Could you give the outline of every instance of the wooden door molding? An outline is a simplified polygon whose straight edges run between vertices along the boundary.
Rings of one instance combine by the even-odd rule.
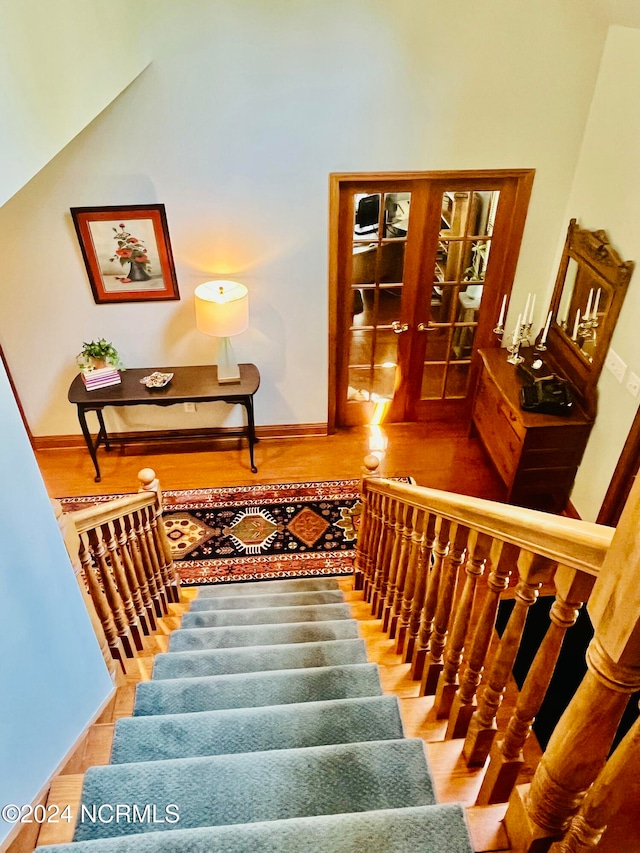
[[[509,197],[508,221],[503,222],[502,231],[508,236],[499,258],[498,268],[492,268],[492,278],[501,284],[494,288],[489,302],[485,302],[482,321],[478,327],[475,350],[499,345],[499,341],[491,333],[503,293],[510,294],[514,278],[535,171],[531,169],[510,170],[424,171],[357,173],[334,173],[330,175],[329,190],[329,332],[328,431],[335,432],[338,416],[337,392],[340,385],[338,353],[342,344],[340,338],[346,322],[345,312],[348,306],[341,289],[348,276],[350,252],[345,244],[352,245],[352,233],[347,234],[343,223],[353,221],[352,197],[354,193],[394,192],[399,191],[416,192],[416,187],[427,187],[422,191],[429,195],[428,181],[443,187],[446,183],[453,187],[482,182],[494,186]],[[407,244],[407,270],[420,265],[419,279],[432,273],[427,269],[432,260],[425,251],[427,235],[421,241],[420,257],[416,257],[410,244]],[[479,359],[473,358],[471,366],[467,409],[470,415],[472,393],[478,373]],[[407,275],[407,291],[411,289],[414,276]],[[444,400],[443,409],[450,401]]]
[[[597,523],[616,527],[640,466],[640,407],[635,417],[598,515],[596,521]]]

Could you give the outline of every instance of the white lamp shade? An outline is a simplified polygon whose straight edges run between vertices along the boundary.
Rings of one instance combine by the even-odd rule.
[[[248,327],[249,320],[248,309],[248,289],[242,284],[231,281],[209,281],[198,286],[195,290],[196,325],[199,331],[211,336],[220,337],[227,337],[243,333]]]

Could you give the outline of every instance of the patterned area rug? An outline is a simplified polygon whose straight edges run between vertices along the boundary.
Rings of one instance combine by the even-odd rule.
[[[352,573],[356,539],[361,509],[359,497],[360,480],[350,479],[335,481],[164,491],[165,525],[176,565],[184,584],[204,584],[248,580],[344,574]],[[64,510],[70,511],[112,499],[120,495],[61,498]]]

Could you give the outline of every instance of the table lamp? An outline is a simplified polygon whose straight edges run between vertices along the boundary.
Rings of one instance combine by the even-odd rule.
[[[236,282],[219,280],[206,282],[198,286],[195,290],[196,325],[201,332],[221,339],[217,357],[218,371],[218,382],[223,383],[240,383],[239,368],[230,341],[230,337],[244,332],[248,327],[248,291],[245,285]]]

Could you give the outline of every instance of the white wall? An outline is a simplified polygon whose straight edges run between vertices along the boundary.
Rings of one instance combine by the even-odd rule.
[[[144,31],[144,6],[141,0],[62,0],[44,3],[39,0],[4,0],[0,5],[0,90],[2,94],[2,120],[0,124],[0,205],[12,196],[141,72],[151,59],[140,38]]]
[[[619,384],[605,367],[599,383],[599,413],[573,492],[572,501],[583,518],[595,520],[640,401],[630,395],[624,386],[630,371],[640,375],[640,349],[638,345],[638,324],[640,320],[640,214],[637,207],[640,190],[640,104],[637,94],[640,89],[640,30],[613,26],[609,32],[593,102],[567,211],[567,218],[576,217],[583,228],[606,230],[612,244],[625,260],[635,260],[636,266],[612,341],[612,347],[629,367],[623,383]]]
[[[0,595],[1,606],[0,632],[0,804],[29,804],[106,698],[112,686],[48,498],[5,373],[0,362],[0,481],[4,485],[0,492]],[[13,827],[0,820],[0,843]]]
[[[153,64],[0,212],[3,276],[0,285],[0,336],[33,432],[38,435],[79,433],[77,421],[65,395],[82,341],[102,334],[113,341],[130,367],[207,363],[213,359],[213,343],[194,329],[192,296],[195,285],[213,276],[238,277],[251,289],[251,326],[233,342],[240,359],[259,364],[263,383],[256,399],[257,421],[262,424],[323,423],[327,414],[327,217],[328,175],[332,171],[460,168],[533,167],[538,171],[521,255],[511,320],[529,289],[548,295],[558,234],[563,232],[566,203],[606,33],[604,20],[585,13],[583,0],[542,0],[534,5],[510,0],[458,0],[455,15],[438,3],[413,0],[392,4],[378,0],[273,0],[154,0],[145,33],[153,50]],[[96,306],[92,300],[68,207],[155,202],[166,205],[182,300],[174,303]],[[141,408],[108,414],[114,427],[197,426],[231,417],[227,407],[219,415],[206,406],[197,414]]]

